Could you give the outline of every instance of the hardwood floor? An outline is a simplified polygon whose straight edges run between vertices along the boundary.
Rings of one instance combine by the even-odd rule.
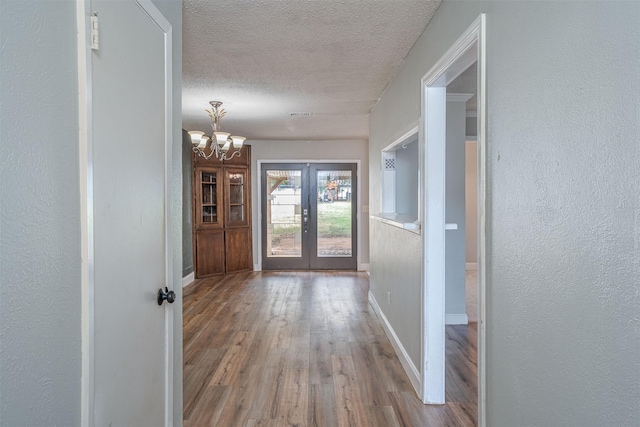
[[[184,427],[210,426],[269,427],[300,426],[473,426],[477,424],[476,349],[476,325],[447,327],[446,405],[423,405],[416,395],[367,299],[369,281],[366,273],[346,272],[252,272],[200,280],[184,289]]]

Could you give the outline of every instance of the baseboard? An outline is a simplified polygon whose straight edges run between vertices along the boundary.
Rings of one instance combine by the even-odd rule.
[[[448,325],[467,325],[468,323],[468,318],[467,314],[446,314],[445,317],[445,324]]]
[[[418,370],[414,364],[391,326],[372,293],[369,291],[368,296],[369,302],[377,316],[381,321],[384,330],[396,353],[404,370],[409,378],[418,396],[421,396],[421,378]]]
[[[370,269],[370,264],[368,263],[361,263],[358,269],[360,271],[367,271],[367,273]]]
[[[183,288],[188,285],[192,283],[195,279],[194,272],[193,272],[182,278],[182,286]]]
[[[466,266],[466,270],[476,270],[478,269],[478,265],[476,261],[475,263],[466,263],[465,268]]]
[[[254,264],[253,269],[253,271],[262,271],[261,266],[260,264]]]

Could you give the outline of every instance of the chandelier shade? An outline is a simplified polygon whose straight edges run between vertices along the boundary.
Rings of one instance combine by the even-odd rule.
[[[209,115],[213,132],[211,138],[201,131],[189,131],[194,152],[205,159],[209,159],[214,156],[220,161],[227,160],[240,155],[244,142],[246,138],[239,136],[231,136],[229,133],[221,131],[221,120],[227,112],[221,108],[222,102],[216,101],[210,101],[211,109],[205,110]]]

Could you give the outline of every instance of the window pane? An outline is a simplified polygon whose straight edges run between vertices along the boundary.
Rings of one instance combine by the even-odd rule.
[[[317,220],[317,257],[352,257],[352,219],[351,184],[352,180],[351,171],[318,171],[317,176],[318,215]]]
[[[267,237],[267,257],[302,257],[301,237],[302,227],[301,204],[301,170],[267,170],[266,189],[267,204],[266,209]]]

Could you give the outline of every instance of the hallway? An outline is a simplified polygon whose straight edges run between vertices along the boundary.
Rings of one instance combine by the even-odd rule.
[[[198,280],[184,289],[184,427],[214,426],[476,426],[477,409],[476,325],[447,327],[447,404],[439,406],[422,406],[367,299],[369,279],[366,273],[332,272],[254,272]]]

